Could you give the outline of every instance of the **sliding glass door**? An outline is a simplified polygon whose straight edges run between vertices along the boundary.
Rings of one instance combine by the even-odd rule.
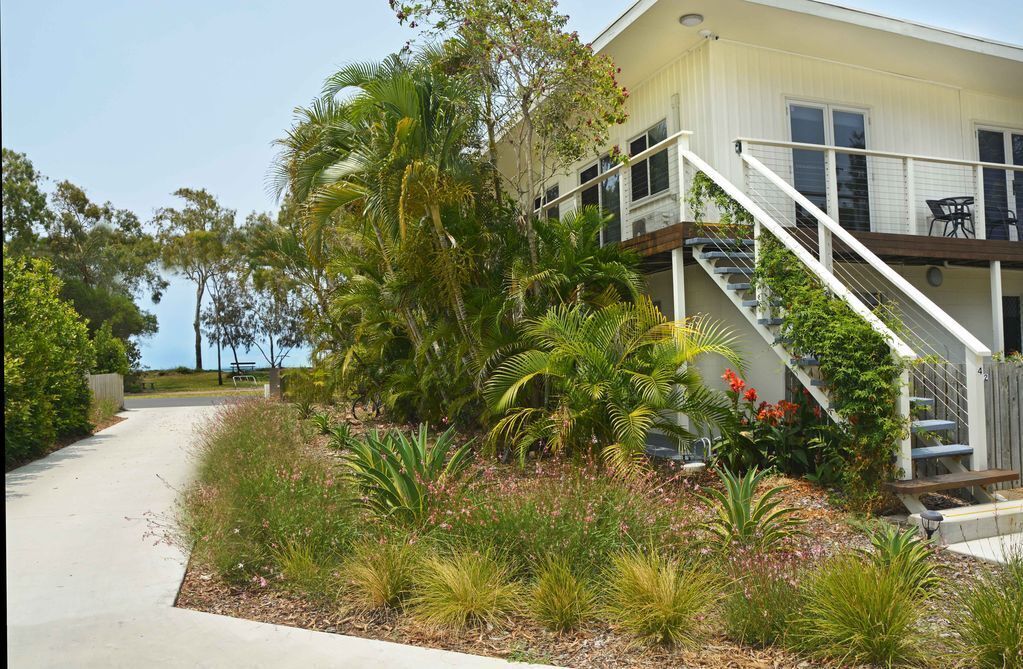
[[[986,226],[986,235],[988,239],[1011,239],[1010,229],[1014,228],[1016,219],[1023,211],[1023,174],[1009,170],[1002,170],[994,168],[984,168],[984,211]],[[979,128],[977,132],[978,150],[978,159],[984,162],[1019,165],[1023,166],[1023,132],[989,128]]]
[[[820,104],[796,102],[789,104],[791,142],[861,149],[867,148],[867,117],[865,111]],[[866,156],[836,152],[837,210],[826,212],[847,229],[870,231],[870,208],[869,175]],[[827,181],[824,151],[809,149],[793,149],[793,186],[814,204],[823,210],[827,211]],[[816,225],[809,213],[797,208],[797,223],[801,225]]]

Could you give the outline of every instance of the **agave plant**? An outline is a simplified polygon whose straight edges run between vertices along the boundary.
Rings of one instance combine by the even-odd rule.
[[[717,473],[724,485],[724,491],[710,490],[710,496],[700,498],[715,509],[717,515],[710,523],[710,529],[722,549],[737,546],[764,551],[770,551],[792,536],[800,533],[801,520],[793,517],[794,509],[781,506],[782,500],[777,497],[787,486],[774,486],[754,502],[754,496],[758,486],[769,474],[770,470],[750,469],[741,479],[723,466]]]
[[[457,478],[469,463],[471,440],[451,452],[455,434],[451,427],[430,444],[426,424],[410,437],[396,430],[382,435],[376,430],[370,432],[364,440],[350,439],[342,460],[363,493],[365,505],[383,518],[405,524],[419,524],[428,516],[432,500],[431,487],[446,480]]]
[[[873,549],[872,551],[860,550],[864,556],[879,567],[887,569],[903,579],[906,585],[916,594],[923,594],[941,581],[935,572],[935,566],[930,562],[931,552],[928,543],[920,538],[916,528],[899,529],[897,526],[886,523],[873,529],[868,533]]]
[[[342,423],[331,427],[328,433],[329,437],[328,446],[335,450],[341,451],[347,448],[353,439],[351,432],[351,427],[346,423]]]

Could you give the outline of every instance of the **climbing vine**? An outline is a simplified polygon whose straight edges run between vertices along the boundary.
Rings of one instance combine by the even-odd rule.
[[[838,448],[844,464],[842,474],[843,488],[851,506],[866,511],[874,510],[884,501],[880,485],[894,476],[895,454],[908,426],[897,410],[905,364],[893,356],[888,342],[842,300],[826,290],[820,281],[777,238],[763,231],[758,240],[759,253],[753,281],[759,288],[768,290],[782,318],[781,332],[795,356],[813,356],[820,361],[820,374],[827,384],[834,414],[838,417],[845,437]],[[746,237],[751,236],[752,215],[701,173],[695,179],[689,202],[699,222],[708,199],[722,212],[723,225],[747,229]]]

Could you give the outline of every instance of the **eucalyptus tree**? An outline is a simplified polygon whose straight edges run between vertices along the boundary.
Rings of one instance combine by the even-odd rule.
[[[204,189],[181,188],[172,195],[183,200],[184,204],[180,209],[162,208],[156,212],[154,223],[158,227],[164,265],[171,270],[178,271],[195,284],[196,301],[193,321],[196,369],[202,370],[202,351],[201,314],[203,300],[211,278],[219,276],[231,269],[233,260],[231,254],[235,231],[235,211],[221,206],[214,197]]]

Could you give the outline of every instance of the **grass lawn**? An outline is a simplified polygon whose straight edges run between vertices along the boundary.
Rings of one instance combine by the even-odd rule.
[[[252,373],[256,380],[254,385],[251,380],[239,381],[237,387],[232,380],[231,373],[226,370],[223,374],[223,385],[218,385],[218,375],[216,371],[210,371],[183,373],[176,371],[153,371],[146,373],[143,378],[145,390],[141,393],[132,394],[151,396],[182,393],[205,394],[247,394],[255,390],[261,391],[264,383],[268,382],[268,374],[266,370],[258,370]]]

